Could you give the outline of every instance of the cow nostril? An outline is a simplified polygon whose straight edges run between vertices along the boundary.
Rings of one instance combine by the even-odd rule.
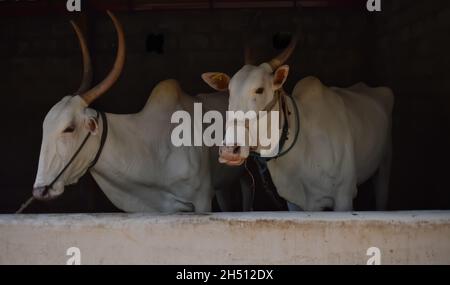
[[[43,187],[34,187],[33,190],[33,196],[36,198],[42,195],[43,189]]]
[[[49,190],[49,187],[48,186],[45,186],[41,187],[37,187],[33,188],[33,195],[36,197],[43,197],[47,195]]]
[[[240,146],[236,146],[235,148],[234,146],[233,153],[234,154],[238,154],[241,148]]]
[[[42,192],[42,193],[44,196],[47,195],[50,189],[50,187],[46,186],[45,186]]]

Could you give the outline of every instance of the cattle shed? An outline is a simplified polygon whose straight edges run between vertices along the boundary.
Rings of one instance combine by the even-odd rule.
[[[450,264],[450,185],[448,179],[450,155],[450,94],[447,87],[450,80],[450,2],[441,0],[425,1],[381,0],[381,11],[368,11],[366,0],[173,0],[81,1],[81,11],[67,11],[66,1],[46,0],[0,0],[0,84],[2,133],[0,145],[3,152],[0,167],[0,264],[66,264],[66,248],[80,247],[84,264],[366,264],[370,248],[380,249],[382,264]],[[295,31],[299,31],[299,43],[287,63],[291,69],[284,88],[290,92],[300,79],[314,75],[328,86],[348,87],[361,81],[371,86],[389,86],[395,94],[392,128],[393,151],[388,212],[375,212],[375,197],[372,179],[359,187],[353,213],[290,213],[269,177],[254,176],[254,212],[244,213],[239,196],[230,197],[235,202],[230,213],[184,214],[126,214],[112,204],[89,174],[84,175],[77,184],[67,187],[61,198],[48,202],[32,202],[22,215],[13,214],[31,195],[38,167],[44,118],[53,105],[78,88],[83,68],[79,44],[69,20],[77,21],[86,37],[92,58],[94,82],[99,82],[107,75],[114,62],[117,46],[116,33],[105,10],[113,11],[124,27],[127,50],[123,72],[112,88],[93,104],[93,108],[110,113],[127,114],[141,111],[154,87],[163,80],[175,78],[186,93],[191,95],[212,92],[200,76],[203,72],[218,71],[234,74],[244,65],[244,49],[248,47],[254,60],[261,63],[270,59],[286,47]],[[213,212],[220,212],[218,201],[213,199]],[[241,187],[236,183],[229,187],[230,193]],[[251,171],[257,171],[256,163],[248,164]],[[110,251],[120,243],[122,250]]]

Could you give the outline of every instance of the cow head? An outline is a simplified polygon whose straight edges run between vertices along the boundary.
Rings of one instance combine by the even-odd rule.
[[[67,96],[51,108],[45,118],[43,125],[43,137],[40,154],[37,176],[34,184],[33,195],[37,200],[51,200],[61,195],[64,191],[64,186],[76,183],[85,173],[94,159],[100,145],[98,116],[96,111],[88,107],[92,102],[106,92],[114,83],[120,75],[125,61],[125,41],[123,29],[120,23],[112,13],[108,11],[117,31],[118,39],[118,49],[114,67],[105,79],[95,87],[90,89],[92,78],[92,66],[88,48],[84,37],[80,29],[75,23],[71,22],[79,40],[83,56],[83,63],[84,67],[82,84],[74,96]],[[89,133],[91,137],[87,142],[69,166],[69,162],[76,153]]]
[[[244,112],[253,111],[257,113],[264,110],[275,101],[275,92],[283,87],[289,72],[289,66],[283,65],[293,52],[297,42],[297,37],[294,37],[287,48],[280,54],[269,62],[257,66],[250,64],[246,56],[246,65],[241,69],[231,78],[227,74],[216,72],[205,73],[201,76],[205,82],[214,89],[221,91],[229,90],[230,97],[229,100],[229,111],[242,111]],[[247,158],[250,152],[250,147],[239,145],[235,142],[226,142],[226,146],[220,147],[220,162],[233,166],[241,165]]]

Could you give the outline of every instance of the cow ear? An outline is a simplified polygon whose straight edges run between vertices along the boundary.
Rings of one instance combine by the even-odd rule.
[[[84,124],[87,129],[94,135],[97,135],[98,131],[98,120],[95,111],[94,111],[90,109],[86,109],[85,112],[85,120]]]
[[[93,135],[97,135],[98,131],[98,122],[96,118],[94,117],[87,117],[85,121],[85,126]]]
[[[218,91],[227,91],[230,80],[230,78],[227,74],[223,73],[215,72],[208,72],[210,73],[206,73],[202,74],[202,78],[209,86]]]
[[[288,76],[289,72],[289,66],[287,65],[283,65],[276,70],[274,74],[273,83],[274,89],[277,90],[281,88],[285,82]]]

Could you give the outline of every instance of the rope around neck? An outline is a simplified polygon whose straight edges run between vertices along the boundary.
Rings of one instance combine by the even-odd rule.
[[[264,158],[259,153],[253,152],[250,153],[250,156],[268,161],[282,157],[289,153],[296,144],[299,138],[300,134],[300,114],[299,109],[293,97],[283,92],[279,95],[280,97],[280,103],[281,101],[281,97],[284,96],[290,99],[292,103],[294,109],[296,121],[296,128],[294,140],[287,150],[283,151],[282,150],[285,142],[285,138],[287,141],[287,133],[289,130],[289,128],[286,129],[286,125],[288,121],[289,114],[285,114],[285,109],[280,105],[284,114],[285,120],[282,133],[279,144],[280,144],[280,149],[278,150],[283,152],[279,152],[276,156]],[[275,104],[271,107],[273,108]]]

